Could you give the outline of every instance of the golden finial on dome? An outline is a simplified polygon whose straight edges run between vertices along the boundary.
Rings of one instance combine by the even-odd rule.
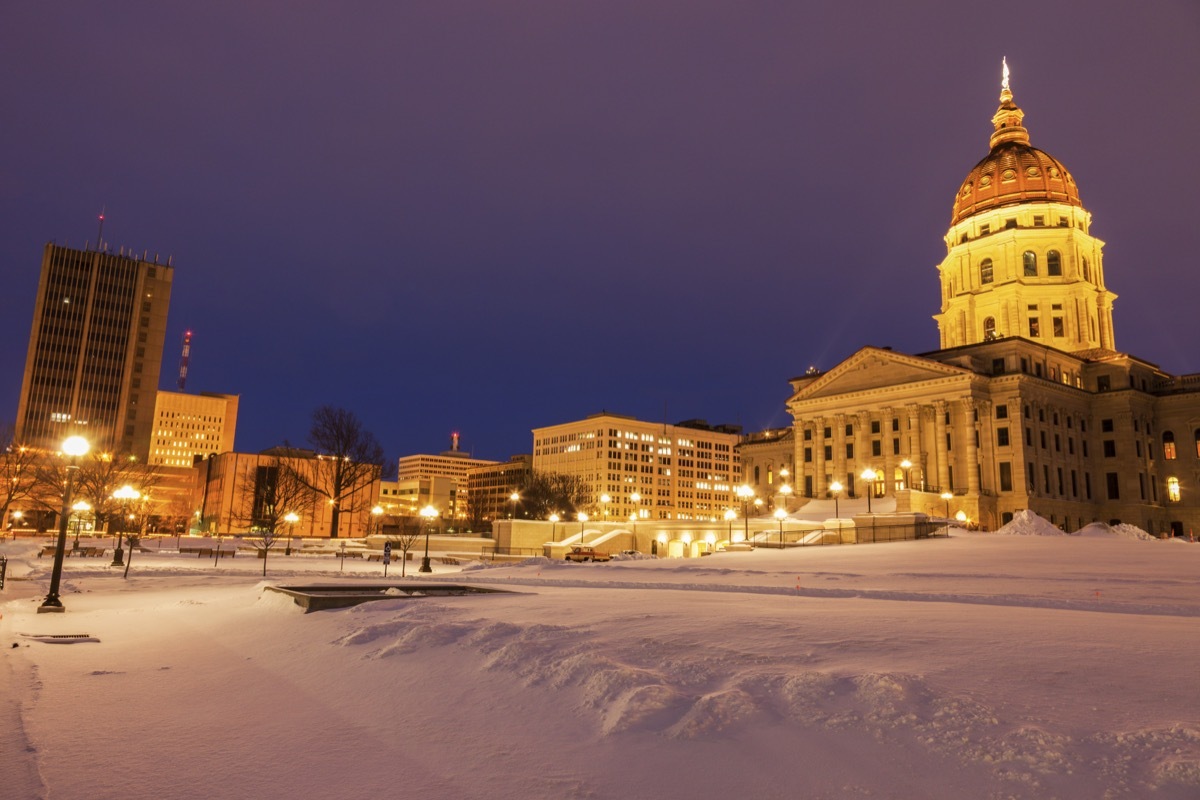
[[[1002,91],[1010,91],[1010,70],[1007,64],[1006,57],[1002,57]]]

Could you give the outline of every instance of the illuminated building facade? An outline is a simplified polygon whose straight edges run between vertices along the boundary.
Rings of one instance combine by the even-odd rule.
[[[45,245],[16,423],[16,439],[32,447],[56,449],[66,436],[77,432],[89,439],[93,449],[148,456],[173,274],[171,262],[163,264],[121,250],[118,254],[97,250],[78,250],[54,244]]]
[[[741,430],[732,426],[710,426],[698,419],[673,425],[647,422],[616,414],[599,413],[582,420],[534,429],[533,471],[575,475],[588,486],[590,507],[610,520],[628,520],[633,513],[641,519],[719,520],[726,509],[741,505],[733,493],[742,473],[737,448]],[[608,494],[610,502],[603,505],[600,498]]]
[[[397,483],[396,489],[401,505],[411,506],[415,497],[417,508],[432,504],[447,519],[466,519],[468,514],[468,476],[473,469],[498,464],[496,461],[472,458],[468,452],[459,449],[459,434],[454,432],[451,436],[451,449],[436,455],[418,454],[401,457],[398,462]]]
[[[190,467],[196,457],[205,458],[233,450],[239,399],[237,395],[209,393],[190,394],[181,392],[159,391],[156,397],[153,438],[150,446],[148,459],[150,464],[177,467]]]
[[[946,257],[939,266],[942,305],[936,317],[942,350],[909,356],[885,348],[865,347],[830,370],[794,378],[787,406],[793,417],[796,491],[800,496],[829,497],[831,482],[841,482],[845,496],[894,495],[897,509],[964,516],[991,530],[1028,508],[1070,532],[1092,521],[1126,521],[1153,533],[1184,535],[1200,524],[1200,375],[1173,376],[1147,361],[1116,350],[1112,311],[1115,295],[1106,288],[1103,243],[1094,236],[1073,177],[1060,162],[1032,145],[1010,88],[1006,69],[988,153],[970,172],[955,195]]]

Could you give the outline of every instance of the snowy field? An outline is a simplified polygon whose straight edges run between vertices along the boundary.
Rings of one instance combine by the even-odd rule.
[[[66,559],[62,614],[35,614],[47,587],[52,559],[34,557],[44,540],[5,542],[10,581],[0,597],[0,798],[162,800],[166,798],[416,798],[489,800],[683,798],[1197,799],[1200,795],[1200,544],[1137,539],[1137,531],[1096,527],[1074,536],[951,533],[948,538],[884,544],[727,553],[687,560],[633,558],[579,565],[537,559],[502,567],[436,565],[431,580],[510,589],[510,594],[383,600],[348,609],[307,614],[265,583],[379,581],[382,565],[317,557],[272,555],[265,582],[257,559],[213,560],[169,553],[136,556],[128,581],[104,559]],[[42,643],[21,634],[85,634],[99,641],[66,645]],[[1007,533],[1053,533],[1037,518],[1024,518]]]

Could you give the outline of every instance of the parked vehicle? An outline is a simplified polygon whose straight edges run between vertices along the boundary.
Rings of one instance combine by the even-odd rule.
[[[569,552],[565,554],[565,560],[575,562],[606,562],[611,560],[611,555],[598,551],[591,547],[581,546],[573,546]]]

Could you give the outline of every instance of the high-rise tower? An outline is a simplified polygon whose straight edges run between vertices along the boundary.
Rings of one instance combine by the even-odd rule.
[[[1091,215],[1082,205],[1074,179],[1060,161],[1031,145],[1022,110],[1014,103],[1006,64],[999,107],[994,116],[989,152],[969,173],[956,194],[951,225],[945,239],[948,254],[939,266],[942,291],[941,311],[936,316],[942,349],[1013,336],[1024,337],[1066,351],[1115,350],[1111,305],[1117,296],[1105,288],[1102,258],[1103,242],[1090,234]]]
[[[47,243],[44,253],[16,424],[17,440],[35,447],[57,448],[65,436],[76,432],[88,437],[94,449],[130,453],[145,459],[149,450],[173,273],[172,264],[135,258],[133,254],[78,250]]]

